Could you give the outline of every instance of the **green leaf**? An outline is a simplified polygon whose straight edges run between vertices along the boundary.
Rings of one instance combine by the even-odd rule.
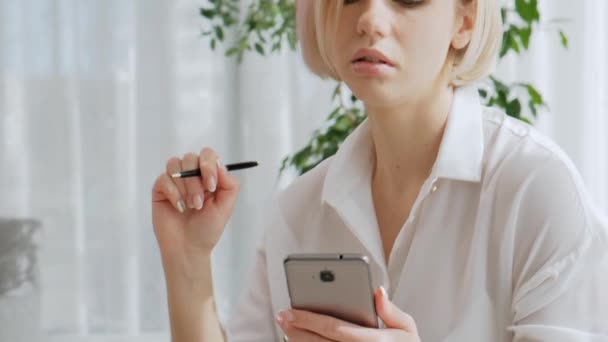
[[[501,58],[505,56],[510,49],[520,54],[520,47],[518,41],[516,40],[516,36],[519,35],[519,30],[515,25],[510,25],[509,29],[504,32],[503,34],[502,47],[501,45],[500,56]]]
[[[519,99],[515,99],[507,103],[506,110],[507,115],[517,118],[521,118],[521,105]]]
[[[499,56],[500,58],[504,57],[507,53],[510,47],[510,41],[508,36],[510,35],[510,31],[505,31],[504,33],[503,31],[502,44],[500,49]]]
[[[532,28],[530,27],[526,27],[524,28],[520,28],[518,31],[519,36],[523,45],[526,50],[529,48],[530,37],[532,32]]]
[[[265,52],[263,47],[260,43],[256,43],[255,46],[256,51],[263,56],[265,56]]]
[[[210,9],[203,9],[203,7],[200,11],[200,14],[204,17],[208,19],[212,19],[215,15],[216,13],[214,10]]]
[[[236,22],[236,21],[232,16],[227,13],[223,13],[225,14],[222,14],[222,20],[225,27],[229,27],[235,24]]]
[[[561,29],[559,32],[561,40],[561,43],[564,48],[568,48],[568,46],[569,42],[567,37],[563,31]]]
[[[344,132],[348,131],[351,127],[352,123],[351,122],[346,116],[343,116],[339,118],[336,123],[333,127],[338,131],[340,132]]]
[[[281,161],[281,165],[279,171],[279,173],[281,173],[285,170],[288,165],[288,164],[290,161],[290,157],[288,156]]]
[[[536,21],[540,21],[540,14],[538,8],[537,0],[515,0],[515,7],[516,11],[523,20],[529,25]]]
[[[503,83],[496,78],[492,76],[490,76],[490,78],[494,85],[497,91],[502,92],[508,92],[509,88]]]
[[[528,102],[528,106],[530,110],[534,117],[537,117],[537,110],[536,105],[533,100],[531,100]]]
[[[341,87],[341,83],[337,83],[336,87],[335,87],[333,92],[332,95],[331,99],[334,100],[337,98],[340,93]]]
[[[530,97],[532,102],[535,104],[541,105],[545,103],[544,102],[541,94],[531,85],[526,85],[526,88]]]
[[[335,119],[340,112],[341,111],[341,107],[338,107],[336,108],[332,111],[328,117],[329,120]]]
[[[224,39],[224,33],[221,27],[219,26],[215,26],[215,33],[217,38],[221,41],[225,40]]]
[[[515,38],[516,35],[518,31],[517,27],[514,27],[514,25],[510,31],[510,33],[508,36],[510,47],[513,50],[518,53],[520,53],[520,47],[518,42]]]
[[[226,56],[232,56],[238,53],[239,51],[239,49],[235,47],[228,49],[225,53]]]
[[[528,123],[526,124],[532,125],[532,123],[528,118],[522,117],[518,117],[518,119],[522,121]]]

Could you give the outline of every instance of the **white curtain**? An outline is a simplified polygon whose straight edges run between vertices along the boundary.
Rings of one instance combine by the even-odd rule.
[[[535,84],[544,96],[549,108],[541,111],[536,127],[552,138],[564,149],[579,169],[599,210],[608,215],[608,69],[607,65],[608,57],[608,2],[601,0],[570,1],[566,0],[540,0],[539,5],[543,23],[532,38],[530,52],[522,56],[509,56],[503,60],[499,67],[498,74],[509,81],[527,81]],[[562,47],[557,29],[563,29],[568,37],[569,45],[567,50]]]
[[[289,53],[265,59],[250,54],[240,66],[208,48],[208,42],[199,35],[204,27],[197,9],[207,1],[183,0],[0,0],[0,217],[33,217],[42,220],[44,228],[40,258],[42,277],[41,326],[50,341],[95,340],[139,341],[166,340],[168,326],[164,280],[150,220],[150,187],[169,157],[212,145],[226,162],[258,159],[260,167],[239,173],[243,187],[236,211],[214,255],[214,279],[221,315],[228,315],[241,290],[260,230],[261,217],[272,193],[291,178],[277,184],[279,160],[305,143],[313,129],[320,126],[330,109],[331,82],[321,82],[307,72],[298,57]],[[533,81],[545,96],[551,111],[543,113],[539,126],[566,150],[580,169],[601,210],[608,213],[608,121],[606,113],[608,43],[608,6],[604,0],[566,1],[547,0],[541,3],[543,18],[565,17],[571,20],[563,25],[571,40],[568,52],[561,49],[555,32],[540,32],[532,42],[533,50],[528,56],[506,60],[498,71],[507,79]]]

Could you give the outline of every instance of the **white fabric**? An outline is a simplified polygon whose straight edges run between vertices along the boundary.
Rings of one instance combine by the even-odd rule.
[[[386,266],[371,194],[371,175],[374,157],[367,121],[349,137],[337,154],[278,194],[276,209],[272,212],[259,250],[248,291],[230,323],[225,325],[231,341],[269,341],[281,335],[273,316],[290,306],[283,266],[285,255],[292,253],[361,253],[370,257],[374,287],[384,286],[393,302],[415,318],[422,341],[608,341],[608,296],[605,290],[608,285],[608,225],[597,213],[572,163],[558,147],[531,127],[496,110],[482,107],[475,86],[456,89],[438,156],[429,177],[423,185],[407,220],[398,235]]]

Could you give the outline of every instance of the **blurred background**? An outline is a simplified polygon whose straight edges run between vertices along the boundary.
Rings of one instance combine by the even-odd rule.
[[[204,24],[198,10],[207,1],[177,0],[0,0],[0,341],[168,341],[168,322],[164,279],[150,217],[150,188],[168,158],[210,146],[217,150],[225,163],[257,159],[261,167],[238,173],[243,188],[233,217],[213,257],[215,287],[220,315],[229,316],[244,284],[269,198],[296,176],[291,171],[278,178],[281,159],[307,144],[313,130],[321,126],[331,109],[332,82],[319,80],[305,69],[298,53],[287,52],[267,57],[249,53],[240,65],[211,48],[201,34]],[[599,210],[608,215],[608,2],[604,0],[539,0],[543,20],[566,19],[559,24],[569,37],[569,49],[563,49],[553,30],[536,30],[528,54],[504,57],[497,72],[504,80],[533,82],[548,104],[534,125],[555,140],[575,162]]]

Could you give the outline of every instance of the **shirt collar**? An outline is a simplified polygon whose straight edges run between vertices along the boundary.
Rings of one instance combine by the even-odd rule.
[[[482,107],[477,89],[474,85],[456,89],[442,140],[434,167],[435,177],[473,182],[480,182],[483,166],[484,143]]]
[[[441,178],[475,182],[479,182],[481,179],[484,149],[484,142],[482,122],[482,108],[476,86],[465,86],[456,89],[437,157],[431,173],[436,178]],[[344,142],[333,159],[327,173],[323,188],[323,201],[327,202],[331,199],[338,199],[342,196],[348,194],[353,187],[362,185],[370,182],[374,152],[369,124],[366,119]]]
[[[346,222],[361,241],[372,253],[380,264],[384,261],[371,193],[371,180],[374,158],[373,141],[368,123],[366,119],[343,143],[328,168],[322,191],[322,201],[335,208],[341,216],[351,222]],[[482,171],[482,161],[484,150],[484,142],[482,122],[482,109],[476,86],[456,88],[437,157],[431,172],[431,177],[476,182],[480,182]]]

